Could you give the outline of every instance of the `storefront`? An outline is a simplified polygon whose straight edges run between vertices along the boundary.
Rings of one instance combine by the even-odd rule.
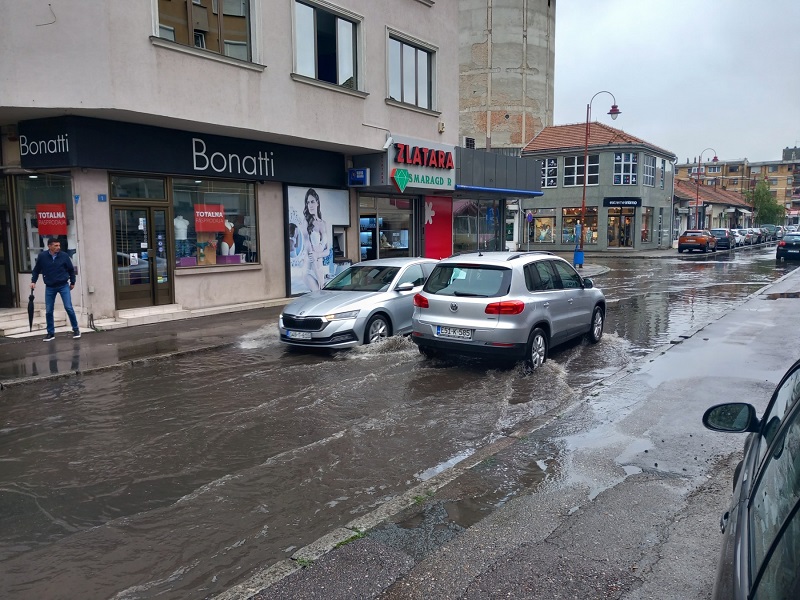
[[[456,186],[456,147],[392,134],[385,153],[353,157],[354,167],[351,171],[350,186],[358,191],[358,228],[360,260],[409,256],[422,256],[441,258],[452,255],[454,240],[454,205],[452,194]]]
[[[78,292],[73,298],[82,315],[111,316],[120,309],[177,304],[185,310],[230,305],[284,297],[292,277],[293,236],[286,226],[291,203],[311,188],[332,206],[325,225],[333,227],[349,227],[349,193],[344,187],[344,156],[334,152],[81,117],[64,117],[19,123],[20,166],[26,173],[5,178],[11,189],[0,193],[0,218],[7,203],[14,220],[14,239],[18,290],[26,287],[33,261],[50,236],[59,237],[79,269]],[[334,253],[332,229],[325,237],[330,253]]]

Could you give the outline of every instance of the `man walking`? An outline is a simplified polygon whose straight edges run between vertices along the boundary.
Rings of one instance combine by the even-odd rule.
[[[43,341],[48,342],[55,338],[54,313],[56,295],[60,295],[72,327],[74,339],[79,339],[81,335],[75,312],[73,308],[70,293],[75,284],[76,276],[74,267],[68,255],[61,252],[61,243],[56,239],[51,237],[48,241],[48,250],[41,252],[38,257],[32,272],[31,290],[35,289],[37,279],[41,273],[46,287],[45,299],[47,334]]]

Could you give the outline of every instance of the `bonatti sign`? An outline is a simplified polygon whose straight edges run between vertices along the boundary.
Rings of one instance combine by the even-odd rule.
[[[179,175],[217,177],[256,181],[275,181],[298,185],[338,187],[345,185],[346,171],[343,154],[313,149],[242,139],[83,117],[68,116],[20,122],[19,128],[21,167],[30,169],[79,167]]]

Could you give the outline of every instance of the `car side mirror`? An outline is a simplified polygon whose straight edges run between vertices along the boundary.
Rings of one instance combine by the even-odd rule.
[[[593,281],[592,279],[588,277],[584,277],[583,280],[583,287],[587,289],[590,289],[594,287]]]
[[[705,427],[713,431],[724,432],[753,432],[758,430],[760,422],[757,417],[756,410],[752,405],[744,403],[727,403],[714,406],[708,409],[704,414],[702,420]]]
[[[404,282],[396,286],[395,291],[400,292],[408,291],[412,290],[415,286],[414,286],[413,282]]]

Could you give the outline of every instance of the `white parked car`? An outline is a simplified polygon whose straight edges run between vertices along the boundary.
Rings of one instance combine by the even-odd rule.
[[[745,242],[745,236],[741,234],[739,229],[730,229],[731,232],[735,240],[736,247],[744,246]]]

